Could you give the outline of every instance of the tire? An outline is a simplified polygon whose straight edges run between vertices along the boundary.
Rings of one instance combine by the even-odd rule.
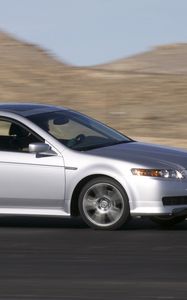
[[[157,224],[163,227],[170,227],[175,225],[179,223],[184,221],[185,220],[187,216],[176,216],[176,217],[168,215],[169,216],[153,216],[149,219],[152,219],[150,220]]]
[[[79,198],[79,210],[82,218],[90,227],[94,229],[105,230],[114,230],[119,229],[122,225],[126,223],[128,219],[130,214],[129,203],[127,195],[121,185],[114,180],[105,176],[101,176],[91,180],[83,187],[80,193]]]

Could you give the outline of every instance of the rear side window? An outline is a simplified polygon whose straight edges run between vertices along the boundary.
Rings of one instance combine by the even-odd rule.
[[[10,127],[11,123],[3,120],[0,120],[0,136],[9,136]]]

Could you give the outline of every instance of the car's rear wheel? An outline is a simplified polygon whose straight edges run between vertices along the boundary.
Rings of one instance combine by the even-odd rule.
[[[91,227],[95,229],[106,230],[114,230],[119,228],[128,220],[129,216],[129,205],[128,198],[123,188],[114,180],[110,178],[103,176],[90,180],[83,188],[80,194],[79,199],[79,207],[80,213],[84,221]]]
[[[159,225],[165,227],[163,226],[167,227],[174,226],[176,224],[183,222],[186,218],[187,216],[176,216],[176,217],[168,215],[164,215],[166,216],[153,216],[150,218],[154,223],[159,224]]]

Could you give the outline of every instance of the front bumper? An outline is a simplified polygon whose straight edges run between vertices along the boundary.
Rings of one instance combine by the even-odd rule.
[[[131,215],[148,215],[171,214],[175,215],[180,214],[187,215],[187,179],[178,180],[158,178],[142,177],[138,177],[134,176],[131,186],[130,209]]]
[[[172,214],[174,216],[187,216],[187,208],[175,208],[177,209],[173,209]]]

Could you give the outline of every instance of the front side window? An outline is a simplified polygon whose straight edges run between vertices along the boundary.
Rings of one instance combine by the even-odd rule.
[[[40,138],[33,133],[28,129],[19,123],[16,122],[8,119],[0,119],[0,151],[4,151],[23,152],[29,152],[29,144],[32,143],[42,142]]]
[[[96,148],[108,146],[113,145],[120,143],[125,143],[133,141],[116,131],[106,126],[101,123],[79,113],[74,112],[70,111],[61,111],[57,111],[35,115],[30,116],[27,118],[46,131],[55,138],[63,144],[70,148],[75,150],[84,151]]]

